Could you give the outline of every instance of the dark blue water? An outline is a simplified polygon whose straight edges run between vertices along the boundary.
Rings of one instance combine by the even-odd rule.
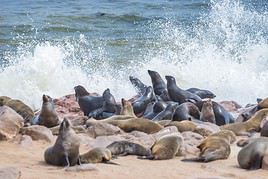
[[[118,98],[133,95],[134,91],[128,81],[128,75],[134,75],[146,82],[150,82],[146,70],[151,69],[159,71],[161,75],[173,74],[184,88],[194,86],[214,90],[218,95],[219,99],[234,99],[243,103],[254,101],[256,97],[264,97],[268,94],[264,87],[268,85],[268,71],[265,67],[268,63],[268,1],[260,0],[158,0],[151,1],[139,0],[65,0],[0,0],[0,62],[1,66],[0,83],[8,87],[0,89],[0,94],[12,96],[22,99],[35,106],[39,105],[39,96],[43,93],[48,93],[53,96],[60,96],[73,91],[72,87],[79,83],[86,85],[90,89],[100,92],[106,87],[110,87]],[[33,97],[28,99],[33,93]]]

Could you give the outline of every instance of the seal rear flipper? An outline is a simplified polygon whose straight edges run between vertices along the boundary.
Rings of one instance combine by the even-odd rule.
[[[139,156],[136,158],[141,159],[145,159],[154,160],[156,158],[152,155],[148,155],[150,156]]]
[[[121,164],[115,162],[109,161],[105,161],[102,163],[106,164],[119,165]]]

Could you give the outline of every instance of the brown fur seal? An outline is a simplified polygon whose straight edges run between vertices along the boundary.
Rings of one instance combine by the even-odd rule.
[[[200,116],[200,120],[206,122],[210,122],[215,124],[216,122],[216,121],[213,109],[213,105],[211,100],[208,100],[204,102],[202,108]]]
[[[186,121],[177,121],[161,120],[163,121],[159,121],[158,123],[163,126],[165,127],[169,126],[173,126],[177,127],[178,131],[181,132],[189,131],[193,131],[195,130],[197,126],[194,122],[185,120]]]
[[[198,146],[197,146],[200,150],[200,152],[199,157],[196,158],[184,159],[181,161],[187,161],[206,162],[210,162],[215,160],[226,159],[228,158],[231,152],[230,144],[234,142],[236,140],[235,135],[232,131],[224,130],[225,131],[220,131],[209,136]]]
[[[90,112],[91,112],[97,109],[102,107],[103,105],[104,100],[102,96],[96,96],[90,95],[90,94],[83,86],[79,85],[74,87],[76,99],[78,102],[80,108],[84,113],[85,116],[88,116]]]
[[[166,91],[166,85],[164,81],[161,77],[159,73],[155,71],[149,70],[148,69],[148,74],[150,75],[154,91],[155,94],[159,96],[165,91]]]
[[[36,124],[45,126],[49,128],[56,126],[59,124],[59,119],[55,110],[52,98],[51,97],[47,95],[43,95],[43,102],[40,114],[32,121],[32,124]]]
[[[147,86],[137,78],[132,76],[129,76],[129,79],[139,95],[143,95],[145,93]]]
[[[54,145],[46,150],[44,154],[44,158],[47,163],[52,165],[63,166],[67,166],[67,167],[75,165],[78,163],[80,163],[79,158],[79,147],[80,145],[79,138],[72,129],[71,126],[70,122],[66,119],[64,119],[60,126],[59,135]]]
[[[122,106],[121,113],[119,114],[124,115],[126,115],[134,117],[136,117],[136,116],[133,109],[131,102],[128,101],[123,98],[121,100]]]
[[[268,137],[268,121],[265,121],[265,122],[262,127],[260,133],[260,135],[264,137]]]
[[[26,126],[30,125],[31,122],[34,117],[34,113],[32,109],[27,105],[21,101],[16,99],[12,99],[6,96],[1,96],[0,99],[0,106],[4,105],[8,106],[14,110],[20,115],[23,117],[24,121],[24,125]]]
[[[112,154],[110,150],[105,148],[93,148],[92,150],[88,151],[88,152],[81,155],[80,156],[81,163],[100,163],[117,164],[109,161],[112,159]]]
[[[238,154],[237,159],[240,167],[244,169],[252,169],[250,170],[258,169],[262,167],[262,161],[263,157],[268,155],[268,138],[266,137],[259,137],[261,138],[251,139],[252,140],[248,144],[241,149]]]
[[[210,91],[209,90],[205,90],[197,88],[190,88],[185,91],[188,91],[199,96],[201,99],[210,98],[211,98],[211,99],[216,97],[216,95]]]
[[[155,142],[151,148],[151,150],[152,154],[148,156],[144,157],[138,157],[141,159],[161,160],[165,160],[174,158],[178,152],[183,142],[183,138],[177,135],[173,134],[171,135],[166,135],[162,137]]]
[[[166,120],[171,120],[173,119],[173,115],[177,107],[177,104],[168,104],[168,106],[162,111],[151,120],[155,121]]]
[[[147,149],[143,146],[139,144],[127,141],[116,141],[105,147],[110,150],[113,156],[115,155],[115,156],[119,155],[121,156],[130,155],[147,156],[151,155],[151,150],[149,149]]]
[[[221,129],[229,130],[233,131],[236,135],[245,135],[250,136],[250,132],[257,131],[261,130],[260,129],[260,125],[262,121],[268,114],[268,110],[267,108],[259,111],[251,117],[248,121],[244,122],[229,124],[222,126],[221,125]]]
[[[165,77],[167,81],[167,87],[168,93],[172,101],[179,102],[179,104],[181,104],[185,102],[195,102],[202,101],[202,99],[198,96],[192,93],[182,89],[177,86],[175,78],[171,76],[165,76]]]
[[[111,119],[99,121],[102,122],[106,122],[113,125],[117,126],[126,132],[130,132],[135,130],[143,132],[150,134],[155,133],[159,131],[164,128],[161,125],[147,119],[143,118],[127,118],[129,119],[121,120]]]
[[[179,105],[176,109],[173,116],[173,121],[177,121],[190,120],[199,119],[200,117],[200,111],[198,107],[194,104],[190,102],[186,102],[184,103]]]

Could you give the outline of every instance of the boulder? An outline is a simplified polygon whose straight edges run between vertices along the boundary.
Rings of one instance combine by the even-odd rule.
[[[19,179],[21,175],[21,173],[17,168],[11,167],[1,167],[0,170],[0,178],[3,179]]]
[[[52,142],[53,140],[53,135],[50,129],[47,128],[43,126],[37,125],[33,125],[28,127],[23,127],[21,130],[21,132],[22,134],[32,136],[30,137],[34,140],[44,140],[48,142]]]

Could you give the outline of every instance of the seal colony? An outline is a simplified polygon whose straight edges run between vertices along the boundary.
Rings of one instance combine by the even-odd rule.
[[[50,96],[44,94],[42,97],[43,102],[41,110],[35,114],[32,109],[21,101],[12,99],[6,96],[0,96],[0,106],[6,105],[10,107],[23,117],[25,126],[32,125],[41,125],[49,128],[54,134],[58,135],[56,141],[52,147],[47,148],[44,152],[44,161],[50,165],[69,167],[86,163],[104,163],[121,165],[112,161],[119,157],[130,155],[136,155],[138,159],[163,160],[167,160],[182,156],[181,160],[185,162],[211,162],[217,160],[224,160],[229,158],[233,144],[240,135],[246,136],[249,139],[237,142],[240,147],[243,147],[237,155],[237,165],[244,169],[255,169],[264,168],[263,166],[267,160],[268,152],[268,126],[266,119],[268,115],[268,98],[262,99],[258,99],[256,104],[236,115],[232,111],[228,111],[224,106],[212,99],[216,97],[214,93],[206,89],[192,88],[186,89],[182,89],[175,77],[168,75],[163,79],[157,71],[148,70],[152,85],[144,83],[134,76],[129,76],[129,80],[138,93],[133,95],[133,98],[128,100],[122,98],[120,102],[117,102],[112,94],[112,91],[108,88],[100,95],[93,93],[89,93],[85,87],[78,85],[74,87],[75,99],[80,108],[83,113],[85,121],[78,123],[74,122],[75,126],[66,117],[62,120],[59,116],[53,100]],[[90,128],[94,128],[97,124],[103,124],[102,127],[98,132],[94,131],[94,137],[101,135],[106,135],[108,131],[104,126],[110,126],[112,131],[116,128],[119,133],[127,134],[132,133],[137,136],[142,135],[151,136],[153,142],[148,146],[145,141],[132,141],[128,138],[112,142],[103,147],[94,147],[89,149],[88,152],[82,154],[79,152],[80,144],[80,139],[77,133],[83,133],[87,135]],[[200,143],[190,144],[199,150],[194,157],[188,157],[186,148],[188,144],[185,136],[187,132],[200,139]],[[261,138],[253,134],[261,132]],[[141,132],[136,135],[135,132]]]

